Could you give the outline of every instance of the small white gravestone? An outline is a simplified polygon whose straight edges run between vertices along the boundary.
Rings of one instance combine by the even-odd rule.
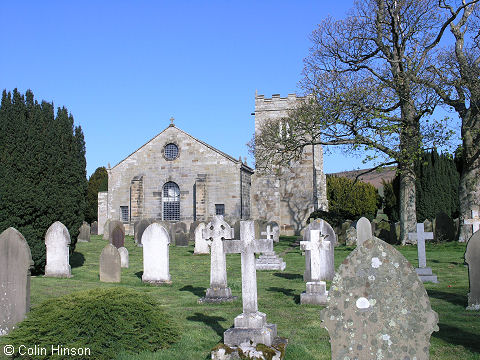
[[[234,327],[225,331],[224,336],[224,343],[229,346],[238,346],[243,343],[250,341],[257,344],[262,343],[270,347],[276,335],[277,330],[275,324],[266,324],[266,314],[258,311],[257,294],[257,287],[255,259],[255,253],[269,251],[273,250],[273,239],[265,239],[255,240],[254,221],[240,221],[240,240],[226,240],[224,243],[225,253],[241,253],[242,292],[243,312],[234,319]]]
[[[203,223],[199,223],[194,232],[195,241],[194,254],[210,254],[210,250],[209,245],[205,238],[203,238],[203,231],[206,227],[205,223],[201,222]]]
[[[301,294],[301,304],[310,304],[325,305],[327,302],[326,282],[320,280],[324,279],[328,270],[327,268],[329,261],[331,250],[331,242],[325,240],[326,236],[321,234],[321,230],[310,230],[310,241],[301,241],[300,244],[302,250],[310,250],[310,257],[311,281],[306,282],[306,292]]]
[[[332,280],[334,276],[335,272],[334,263],[334,248],[337,244],[337,237],[333,229],[329,223],[322,219],[313,219],[310,223],[304,230],[303,241],[310,241],[310,230],[320,230],[320,232],[330,244],[329,256],[327,257],[328,261],[326,265],[327,272],[323,273],[321,280]],[[311,255],[310,250],[306,249],[305,251],[305,262],[304,281],[308,282],[312,281],[311,274],[311,261],[310,257]]]
[[[172,283],[169,271],[169,253],[170,237],[166,229],[158,223],[153,223],[145,229],[140,242],[143,244],[143,261],[144,269],[141,281],[154,284]]]
[[[256,270],[277,270],[282,271],[286,269],[286,264],[281,257],[280,259],[272,248],[272,251],[263,252],[257,260],[256,263]],[[276,233],[274,228],[271,227],[271,225],[267,225],[266,232],[262,232],[261,235],[267,237],[265,238],[273,241],[271,242],[275,242],[276,237],[278,243],[278,226]]]
[[[118,250],[120,255],[121,263],[121,268],[128,268],[129,266],[129,255],[128,250],[124,247],[119,247]]]
[[[417,223],[417,233],[409,233],[409,239],[413,241],[416,240],[417,246],[419,267],[415,269],[415,270],[422,282],[429,282],[438,283],[437,276],[432,273],[432,269],[426,266],[426,259],[425,240],[429,239],[430,240],[434,239],[433,232],[424,232],[424,223]]]
[[[363,242],[371,238],[372,238],[373,234],[372,233],[372,229],[370,221],[367,218],[363,217],[357,221],[356,229],[357,231],[357,246],[362,246]]]
[[[472,218],[470,219],[465,219],[464,222],[465,225],[472,225],[472,229],[473,233],[474,233],[479,230],[480,226],[480,218],[477,210],[471,210]]]
[[[69,262],[69,252],[70,236],[67,228],[61,222],[57,221],[51,225],[47,231],[45,238],[46,250],[46,256],[45,277],[71,277],[71,268]]]
[[[224,247],[224,239],[233,239],[233,229],[226,223],[221,215],[215,215],[212,221],[208,223],[203,231],[203,238],[208,239],[207,242],[210,246],[211,250],[210,285],[206,292],[206,297],[199,299],[199,303],[206,302],[220,302],[231,301],[235,299],[232,295],[231,290],[227,285],[226,258]]]

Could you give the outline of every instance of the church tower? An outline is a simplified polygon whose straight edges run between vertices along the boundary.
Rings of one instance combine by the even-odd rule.
[[[279,224],[281,233],[285,235],[298,234],[306,225],[307,218],[315,209],[328,210],[328,205],[326,193],[326,179],[323,169],[323,151],[321,145],[316,145],[304,148],[301,160],[295,162],[289,167],[285,166],[281,168],[279,174],[257,172],[252,176],[251,193],[251,214],[253,219],[263,219],[269,221],[274,221]],[[270,121],[287,117],[289,111],[294,109],[301,101],[305,101],[306,97],[298,97],[294,93],[282,98],[276,93],[270,98],[255,94],[255,134],[259,133],[262,125]]]

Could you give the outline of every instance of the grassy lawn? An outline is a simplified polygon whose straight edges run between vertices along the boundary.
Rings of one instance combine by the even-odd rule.
[[[78,243],[76,251],[71,259],[73,279],[62,279],[31,277],[31,303],[33,307],[48,299],[76,291],[99,287],[122,286],[146,292],[157,298],[169,313],[176,318],[182,329],[179,341],[169,349],[153,353],[144,353],[137,355],[119,354],[117,359],[201,359],[210,359],[210,349],[223,340],[223,332],[233,325],[233,318],[242,312],[241,289],[240,254],[227,255],[228,283],[233,293],[240,298],[233,303],[221,304],[198,304],[197,300],[204,295],[209,283],[210,256],[204,255],[193,255],[193,244],[185,248],[170,246],[170,271],[173,284],[159,287],[142,283],[142,249],[135,246],[132,237],[127,236],[125,243],[130,255],[130,268],[122,270],[122,280],[120,284],[99,283],[99,255],[106,242],[99,236],[92,236],[91,243]],[[278,335],[289,339],[286,355],[287,360],[331,359],[328,332],[320,327],[319,312],[324,307],[299,305],[300,293],[306,289],[303,281],[304,259],[294,237],[282,237],[280,243],[275,244],[275,251],[282,256],[287,265],[285,272],[267,271],[257,271],[259,310],[266,313],[268,322],[277,324]],[[464,244],[449,243],[436,245],[427,244],[427,264],[439,278],[440,284],[425,284],[433,308],[439,315],[440,331],[433,334],[430,349],[431,359],[480,359],[480,312],[466,311],[468,286],[467,268],[463,264]],[[336,268],[354,248],[341,246],[334,251]],[[397,247],[412,264],[417,265],[416,247]]]

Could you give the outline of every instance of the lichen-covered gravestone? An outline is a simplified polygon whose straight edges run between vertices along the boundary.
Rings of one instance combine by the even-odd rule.
[[[171,279],[169,271],[169,251],[170,237],[168,231],[163,226],[158,223],[153,223],[147,227],[143,233],[141,241],[143,245],[143,270],[142,281],[147,283],[158,284],[171,283]]]
[[[91,228],[89,224],[84,222],[80,228],[79,230],[78,241],[79,242],[90,242]]]
[[[111,228],[109,239],[110,239],[110,243],[116,247],[117,249],[123,247],[124,247],[125,239],[125,231],[123,223],[116,221],[110,223],[110,230]]]
[[[19,322],[23,320],[30,307],[30,268],[34,265],[31,255],[30,249],[23,235],[14,228],[11,227],[0,234],[0,336],[8,334],[15,326]]]
[[[429,358],[430,337],[433,331],[438,331],[438,315],[431,308],[429,299],[423,284],[410,264],[401,253],[385,242],[377,238],[371,238],[355,249],[341,264],[330,288],[327,307],[321,312],[322,325],[328,330],[331,343],[332,359],[338,360],[349,359],[410,359],[425,360]]]
[[[201,224],[200,222],[194,232],[195,238],[195,243],[194,254],[210,254],[210,249],[206,239],[203,238],[203,231],[206,227],[205,223],[201,222]]]
[[[326,262],[324,269],[325,270],[322,274],[321,280],[332,280],[334,276],[335,272],[334,261],[334,248],[337,244],[337,237],[333,229],[329,223],[322,219],[317,218],[311,221],[309,225],[305,228],[303,236],[303,241],[310,241],[310,230],[320,230],[321,235],[325,236],[325,240],[330,242],[330,249],[327,253]],[[305,262],[304,281],[309,282],[313,281],[311,275],[311,253],[309,249],[305,249]]]
[[[118,250],[115,246],[111,244],[107,244],[102,251],[100,258],[100,282],[121,282],[121,259],[120,254]]]
[[[480,310],[480,231],[476,231],[470,238],[467,244],[465,255],[465,259],[468,265],[469,281],[468,305],[467,310]]]
[[[357,234],[357,246],[362,246],[363,242],[371,238],[372,238],[373,234],[372,233],[372,229],[370,221],[366,218],[365,217],[361,217],[357,222],[356,226]]]
[[[47,231],[45,238],[46,250],[46,256],[45,277],[71,277],[71,267],[69,263],[69,254],[70,250],[69,245],[71,241],[70,239],[70,235],[67,228],[61,222],[57,221],[51,225]]]
[[[134,231],[134,239],[136,245],[137,243],[137,246],[142,246],[142,237],[145,230],[153,221],[152,219],[143,219],[139,221],[135,224]]]
[[[118,250],[120,255],[121,261],[121,268],[128,268],[129,266],[129,255],[128,250],[124,247],[119,247]]]

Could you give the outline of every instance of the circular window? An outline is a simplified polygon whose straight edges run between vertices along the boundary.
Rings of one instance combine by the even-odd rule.
[[[177,158],[178,156],[179,151],[177,145],[172,143],[170,143],[166,145],[164,149],[164,155],[167,160],[173,160]]]

